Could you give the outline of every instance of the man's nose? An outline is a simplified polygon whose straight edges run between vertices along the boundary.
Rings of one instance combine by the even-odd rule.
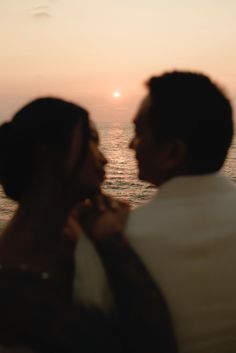
[[[131,149],[135,149],[135,137],[133,137],[129,143],[128,147]]]

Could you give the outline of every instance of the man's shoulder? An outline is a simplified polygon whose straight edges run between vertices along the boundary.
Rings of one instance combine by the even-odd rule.
[[[155,197],[146,203],[140,206],[133,210],[132,211],[129,216],[128,219],[126,227],[126,232],[127,234],[132,233],[137,233],[142,232],[148,227],[154,227],[154,220],[156,220],[159,216],[161,212],[161,208],[160,203],[158,199],[158,195],[155,195]]]
[[[153,198],[149,200],[145,203],[137,207],[131,211],[129,219],[135,218],[139,218],[142,217],[147,214],[150,214],[151,210],[156,209],[156,207],[158,207],[159,200],[158,197],[158,191],[153,197]]]
[[[184,224],[188,225],[191,220],[203,217],[210,217],[212,213],[217,217],[219,216],[224,217],[227,212],[232,219],[231,214],[235,212],[236,204],[236,184],[230,180],[230,178],[220,173],[216,173],[211,175],[195,176],[188,176],[175,178],[164,184],[153,198],[145,204],[138,208],[132,211],[127,222],[126,231],[127,235],[151,234],[157,230],[159,232],[166,231],[170,228],[173,229],[173,227],[181,228]]]

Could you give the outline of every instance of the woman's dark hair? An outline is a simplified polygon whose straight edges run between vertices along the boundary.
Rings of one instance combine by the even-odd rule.
[[[44,161],[50,156],[59,157],[54,166],[59,169],[54,172],[61,172],[65,165],[65,160],[71,146],[71,139],[74,128],[79,122],[81,127],[82,147],[78,164],[81,164],[86,152],[89,136],[88,112],[79,106],[63,100],[54,98],[40,98],[31,102],[18,111],[10,122],[4,123],[0,128],[0,181],[7,196],[16,201],[20,201],[24,193],[31,184],[37,174],[43,166]]]

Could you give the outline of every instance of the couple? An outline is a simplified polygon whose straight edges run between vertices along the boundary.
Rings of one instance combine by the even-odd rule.
[[[116,332],[124,350],[128,352],[175,351],[172,323],[180,352],[235,352],[236,285],[234,281],[235,225],[236,188],[220,171],[226,157],[233,133],[231,104],[220,89],[204,75],[186,72],[171,72],[151,79],[148,84],[149,91],[134,120],[135,134],[130,146],[135,151],[139,169],[139,177],[159,187],[158,193],[150,203],[134,211],[129,215],[125,228],[125,238],[121,237],[126,213],[126,207],[105,197],[95,204],[84,204],[83,200],[98,191],[103,177],[102,166],[106,161],[98,150],[98,141],[95,129],[89,126],[85,111],[71,104],[71,112],[64,108],[64,102],[57,102],[49,121],[46,113],[48,101],[43,100],[32,103],[19,112],[10,124],[3,125],[0,129],[0,142],[1,146],[0,167],[1,182],[7,195],[19,202],[20,206],[2,236],[0,247],[0,256],[2,265],[1,292],[9,303],[9,280],[14,290],[19,288],[15,280],[21,268],[21,286],[23,281],[32,289],[27,280],[29,276],[46,295],[36,274],[43,279],[53,278],[54,284],[52,292],[67,298],[71,296],[71,283],[74,282],[74,292],[80,302],[100,306],[100,310],[107,311],[116,317]],[[77,210],[77,215],[69,218],[65,237],[60,235],[70,212],[79,199],[83,205]],[[80,232],[80,226],[89,237],[80,236],[75,251],[76,269],[73,261],[74,243],[72,238]],[[6,312],[0,330],[4,332],[9,307],[1,301],[1,313]],[[93,329],[90,337],[104,336],[105,328],[99,323],[99,335]],[[108,336],[116,343],[117,335],[112,331]],[[77,333],[81,332],[83,326],[80,322]],[[101,260],[106,270],[106,276],[101,265]],[[1,344],[6,335],[1,334]],[[15,292],[10,295],[13,302]],[[76,120],[80,114],[80,123]],[[167,304],[163,302],[162,293]]]

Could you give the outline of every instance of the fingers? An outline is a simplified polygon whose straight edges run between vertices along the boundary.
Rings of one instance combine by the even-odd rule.
[[[71,214],[73,214],[75,218],[79,218],[82,214],[88,213],[86,212],[102,213],[109,210],[117,210],[120,208],[129,209],[129,205],[127,202],[118,200],[110,196],[103,193],[101,193],[97,195],[92,199],[86,199],[76,205],[74,209]]]
[[[102,212],[106,210],[116,210],[120,208],[120,207],[129,208],[129,204],[128,203],[124,201],[118,200],[108,195],[104,194],[99,194],[92,200],[91,201],[93,204],[95,208],[97,208],[98,211]]]
[[[67,220],[67,222],[64,228],[63,234],[68,238],[76,240],[78,240],[82,232],[82,229],[80,225],[76,219],[72,216],[69,216]]]
[[[68,235],[77,239],[80,237],[81,232],[82,228],[86,234],[90,234],[92,236],[97,237],[97,234],[110,234],[114,231],[121,230],[124,228],[128,215],[129,211],[129,206],[127,202],[117,200],[107,195],[103,194],[98,194],[95,198],[91,199],[87,199],[79,203],[73,211],[72,211],[67,223],[66,231]]]

